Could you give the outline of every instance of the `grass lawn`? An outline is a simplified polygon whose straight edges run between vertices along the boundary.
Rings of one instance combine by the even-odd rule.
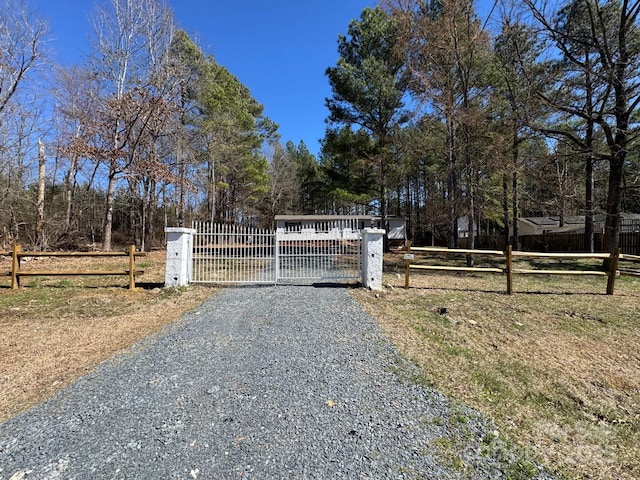
[[[533,452],[555,471],[567,478],[612,479],[640,479],[640,279],[633,277],[617,278],[615,296],[606,296],[606,277],[580,277],[539,275],[515,276],[514,283],[515,295],[507,296],[505,275],[429,272],[411,273],[411,288],[404,290],[404,268],[401,254],[391,254],[385,258],[384,293],[377,295],[362,289],[354,292],[403,353],[419,365],[428,383],[460,401],[488,414],[507,438]]]

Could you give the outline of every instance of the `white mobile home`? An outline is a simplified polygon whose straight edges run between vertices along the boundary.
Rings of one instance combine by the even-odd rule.
[[[353,215],[275,215],[277,232],[300,232],[304,231],[311,232],[327,232],[333,230],[361,230],[365,228],[383,228],[382,224],[381,216]],[[390,216],[388,219],[388,227],[387,238],[395,243],[403,243],[406,239],[406,223],[405,219],[400,217]]]

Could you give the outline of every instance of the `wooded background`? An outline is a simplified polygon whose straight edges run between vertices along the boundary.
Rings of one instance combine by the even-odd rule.
[[[491,10],[479,17],[471,0],[384,0],[377,8],[366,8],[337,39],[338,62],[325,71],[333,93],[327,100],[327,130],[317,157],[301,142],[284,141],[258,101],[237,78],[177,27],[169,5],[159,0],[108,0],[97,2],[92,15],[94,31],[86,62],[71,67],[55,65],[49,57],[47,22],[26,1],[0,0],[0,250],[16,243],[39,249],[110,249],[114,246],[134,243],[143,250],[162,245],[164,227],[199,220],[272,226],[274,214],[369,214],[406,216],[409,237],[416,244],[433,243],[457,247],[457,221],[464,217],[474,229],[465,246],[472,248],[478,235],[499,235],[519,249],[516,217],[585,215],[584,250],[594,250],[593,216],[607,213],[602,250],[618,246],[619,212],[640,212],[640,166],[637,144],[640,95],[640,0],[495,1]]]

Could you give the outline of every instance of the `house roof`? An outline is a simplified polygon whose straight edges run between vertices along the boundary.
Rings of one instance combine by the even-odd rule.
[[[290,221],[299,221],[303,220],[314,221],[329,221],[345,219],[350,220],[364,220],[379,219],[382,217],[378,215],[275,215],[275,220]],[[393,216],[388,216],[389,219],[400,219],[405,220],[401,217]]]

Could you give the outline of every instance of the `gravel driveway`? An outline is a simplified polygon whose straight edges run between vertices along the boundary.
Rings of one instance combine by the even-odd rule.
[[[107,479],[235,479],[239,478],[276,479],[336,478],[363,479],[551,478],[546,473],[512,455],[495,435],[494,428],[480,416],[417,382],[417,369],[401,358],[373,321],[351,297],[346,289],[305,286],[225,288],[178,322],[108,362],[41,405],[0,424],[0,479]]]

